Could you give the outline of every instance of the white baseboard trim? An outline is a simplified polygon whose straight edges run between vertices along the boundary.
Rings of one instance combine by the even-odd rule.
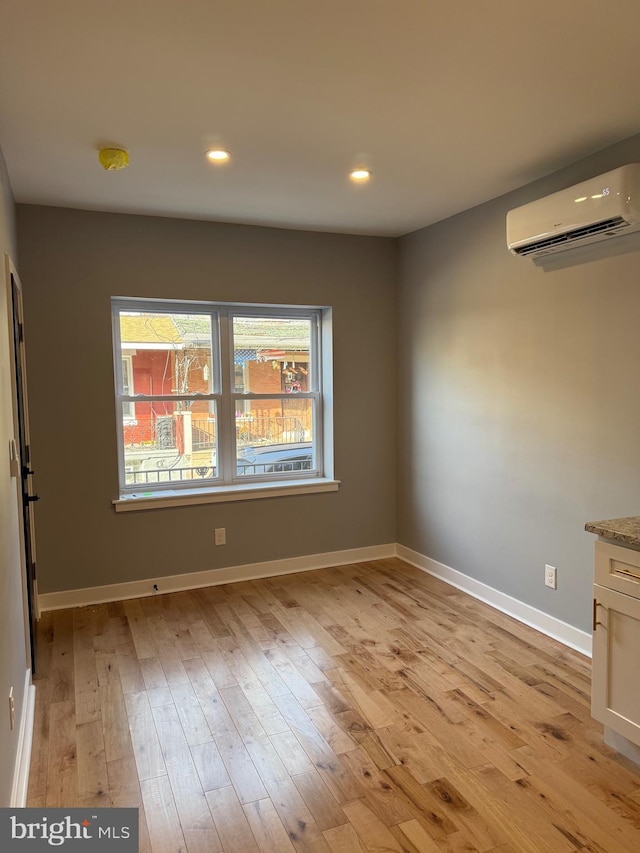
[[[180,591],[241,581],[264,578],[285,574],[314,570],[392,557],[396,556],[396,543],[372,546],[285,559],[189,573],[58,592],[42,593],[38,596],[39,609],[43,611],[60,609],[141,597]],[[158,591],[154,590],[154,584],[158,585]]]
[[[592,639],[591,635],[517,599],[468,576],[457,570],[438,562],[402,545],[397,545],[396,553],[399,558],[486,603],[504,613],[579,652],[590,657],[592,653]]]
[[[155,595],[154,583],[160,594],[312,570],[388,558],[395,556],[465,592],[523,623],[586,655],[591,657],[591,635],[459,571],[399,544],[388,544],[318,554],[163,577],[146,579],[101,586],[39,594],[38,601],[40,611],[61,609]]]
[[[33,735],[35,708],[35,698],[36,688],[31,682],[31,670],[27,669],[26,674],[17,750],[11,796],[11,808],[21,808],[26,806]]]

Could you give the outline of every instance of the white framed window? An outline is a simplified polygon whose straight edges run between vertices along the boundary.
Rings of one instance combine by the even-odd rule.
[[[328,484],[332,454],[328,439],[332,435],[325,398],[331,382],[330,309],[305,306],[248,305],[113,298],[112,309],[120,500],[199,494],[248,496],[271,486],[278,489],[315,482]]]

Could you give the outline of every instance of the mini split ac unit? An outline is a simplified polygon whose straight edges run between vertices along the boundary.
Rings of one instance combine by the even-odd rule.
[[[640,230],[640,164],[632,163],[509,211],[507,215],[507,242],[509,250],[514,254],[536,258]]]

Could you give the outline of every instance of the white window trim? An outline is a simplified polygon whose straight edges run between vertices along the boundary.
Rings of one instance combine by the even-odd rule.
[[[118,437],[118,455],[120,496],[112,502],[117,512],[163,508],[176,506],[258,499],[268,497],[337,491],[341,482],[333,478],[333,393],[332,342],[332,311],[329,307],[253,304],[190,302],[172,300],[154,300],[120,297],[112,299],[112,308]],[[217,320],[213,337],[211,394],[197,395],[198,400],[215,400],[219,424],[225,416],[229,418],[228,408],[238,398],[279,398],[279,394],[235,394],[232,344],[228,329],[231,316],[248,315],[317,317],[316,340],[310,358],[316,358],[317,390],[307,395],[319,401],[314,406],[314,463],[318,468],[318,474],[310,477],[308,472],[291,472],[266,479],[245,475],[240,479],[227,458],[227,470],[233,470],[233,480],[225,481],[220,477],[209,479],[195,488],[189,480],[182,486],[172,482],[170,488],[139,485],[130,487],[124,486],[124,440],[123,419],[120,415],[120,404],[129,400],[117,390],[122,388],[121,346],[119,332],[119,311],[131,311],[140,306],[140,313],[148,311],[170,313],[208,313]],[[228,456],[230,447],[235,451],[235,429],[226,444]],[[156,396],[135,395],[130,401],[153,400]],[[226,378],[227,388],[223,391],[222,370]],[[180,399],[183,395],[172,395],[171,399]]]
[[[151,494],[142,492],[125,495],[118,499],[112,501],[116,512],[124,512],[175,507],[179,506],[252,500],[280,496],[288,496],[338,491],[341,481],[323,477],[318,477],[310,480],[251,483],[207,488],[172,490],[160,490]]]

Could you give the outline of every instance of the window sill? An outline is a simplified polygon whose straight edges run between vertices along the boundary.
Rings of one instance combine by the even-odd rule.
[[[211,488],[211,489],[167,490],[151,493],[140,493],[122,496],[113,502],[115,512],[124,512],[166,508],[179,506],[239,501],[337,491],[340,485],[340,481],[324,478],[273,483],[243,484]]]

